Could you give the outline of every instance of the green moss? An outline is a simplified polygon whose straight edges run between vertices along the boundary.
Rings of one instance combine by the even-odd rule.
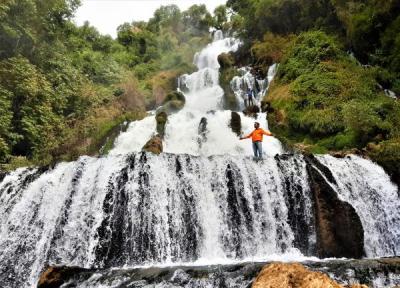
[[[93,130],[93,132],[90,137],[92,141],[91,145],[88,147],[87,154],[92,155],[100,154],[101,155],[107,155],[108,153],[113,147],[115,139],[117,138],[121,130],[121,125],[125,122],[129,122],[138,120],[142,119],[146,114],[142,112],[129,112],[131,113],[126,113],[116,118],[111,121],[107,121],[101,124]]]
[[[288,52],[285,61],[280,65],[277,78],[266,99],[272,106],[272,111],[269,115],[272,130],[277,135],[281,134],[286,143],[293,145],[300,143],[311,145],[310,152],[363,148],[370,142],[378,142],[399,136],[400,110],[400,103],[386,96],[378,89],[377,74],[375,69],[364,68],[339,49],[335,39],[321,32],[309,32],[300,35]]]
[[[183,108],[186,100],[184,96],[181,92],[175,91],[174,92],[170,92],[166,97],[163,103],[161,110],[162,111],[168,114],[176,112]]]
[[[338,45],[333,37],[328,35],[321,31],[313,31],[300,34],[285,57],[279,68],[277,76],[282,81],[289,82],[306,73],[312,72],[319,63],[323,61],[334,60],[338,59],[343,52],[341,52]]]
[[[385,169],[387,173],[391,176],[392,180],[400,186],[400,138],[396,138],[386,141],[384,141],[377,145],[371,145],[367,148],[369,148],[368,154],[371,158]]]
[[[157,112],[156,119],[157,124],[156,129],[158,134],[162,137],[164,136],[165,130],[165,126],[168,119],[168,116],[166,112],[162,111],[158,113]]]
[[[233,67],[228,67],[226,68],[221,68],[220,71],[220,85],[224,91],[224,99],[223,97],[224,104],[224,108],[227,109],[232,110],[236,110],[238,109],[238,105],[236,97],[231,88],[230,83],[230,82],[233,78],[234,77],[239,75],[237,68]]]

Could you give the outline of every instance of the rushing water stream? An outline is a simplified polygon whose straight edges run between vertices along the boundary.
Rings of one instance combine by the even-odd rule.
[[[222,52],[235,51],[240,43],[234,39],[223,37],[217,32],[214,41],[194,57],[199,71],[181,78],[181,84],[186,86],[186,105],[181,111],[170,116],[167,123],[163,154],[158,156],[139,151],[155,132],[156,126],[154,115],[132,123],[126,132],[121,134],[109,156],[101,158],[81,157],[78,161],[58,164],[54,169],[19,169],[0,178],[0,282],[7,287],[33,287],[46,264],[76,265],[83,267],[122,267],[126,266],[187,263],[212,264],[233,261],[253,261],[274,258],[300,260],[316,255],[316,239],[313,198],[305,158],[301,155],[281,155],[283,150],[278,139],[269,136],[264,142],[265,160],[256,164],[251,158],[251,143],[238,139],[229,126],[231,112],[222,110],[223,91],[218,84],[219,68],[217,57]],[[351,204],[359,216],[364,229],[364,249],[367,257],[398,256],[400,249],[400,205],[398,189],[380,167],[369,161],[355,156],[339,159],[328,156],[317,156],[318,161],[330,169],[335,182],[330,184],[341,200]],[[205,139],[199,144],[198,126],[202,117],[207,117],[207,130]],[[242,130],[250,133],[254,119],[241,114]],[[266,114],[260,113],[258,119],[263,128],[267,128]]]

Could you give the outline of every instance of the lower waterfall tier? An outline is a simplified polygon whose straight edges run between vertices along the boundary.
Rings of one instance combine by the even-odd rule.
[[[398,255],[400,250],[400,232],[395,224],[400,221],[400,204],[397,188],[381,168],[369,161],[355,156],[339,159],[328,156],[278,155],[257,163],[246,157],[224,156],[200,157],[187,155],[135,153],[129,155],[98,158],[82,157],[77,162],[62,163],[51,169],[19,169],[1,177],[0,185],[0,281],[10,287],[34,286],[45,266],[56,264],[94,268],[186,263],[223,263],[227,261],[261,261],[271,256],[284,257],[293,255],[299,259],[303,256],[359,258],[363,256],[378,257]]]

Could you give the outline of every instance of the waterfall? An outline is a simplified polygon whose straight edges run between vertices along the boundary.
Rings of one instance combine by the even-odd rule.
[[[253,75],[251,67],[243,67],[238,69],[240,76],[236,76],[232,79],[230,84],[231,88],[235,95],[240,109],[245,109],[245,100],[247,96],[247,91],[249,89],[255,92],[255,104],[259,106],[261,101],[267,92],[270,84],[274,78],[277,70],[278,65],[273,63],[268,69],[267,74],[267,78],[263,79],[258,78]]]
[[[238,137],[229,127],[231,111],[222,110],[223,89],[219,85],[219,70],[218,55],[232,51],[236,51],[240,45],[239,41],[233,38],[223,38],[221,30],[214,33],[214,41],[194,56],[194,63],[199,70],[189,75],[184,75],[179,78],[179,89],[184,93],[186,100],[185,107],[179,112],[168,117],[164,140],[164,152],[179,154],[185,154],[209,156],[214,155],[252,155],[252,148],[247,141],[238,141]],[[155,131],[156,127],[154,114],[140,121],[132,122],[127,131],[120,134],[116,141],[115,147],[111,150],[110,154],[115,155],[141,151],[142,147]],[[265,113],[260,113],[256,119],[241,114],[243,133],[252,132],[254,120],[258,120],[263,128],[268,129],[268,125]],[[267,157],[282,153],[281,143],[275,138],[269,136],[263,144]],[[199,145],[198,127],[202,118],[207,118],[206,141]],[[251,81],[255,82],[254,76]]]
[[[249,159],[226,156],[215,156],[208,158],[183,155],[164,154],[159,157],[143,153],[122,156],[99,158],[83,157],[77,162],[59,164],[56,168],[37,176],[37,170],[18,170],[6,176],[0,187],[0,211],[5,211],[1,218],[0,263],[2,284],[11,275],[20,281],[28,281],[32,286],[45,263],[60,263],[85,267],[103,267],[145,264],[192,262],[201,259],[214,263],[234,259],[261,259],[267,255],[291,253],[301,255],[294,246],[295,239],[313,239],[313,235],[296,235],[300,232],[290,226],[287,220],[290,214],[308,224],[312,222],[311,202],[306,178],[300,176],[305,171],[300,159],[294,158],[287,161],[266,163],[261,166]],[[304,196],[298,204],[301,209],[289,208],[288,202],[295,192]],[[291,177],[292,185],[298,187],[298,191],[285,192],[285,177]]]
[[[32,287],[45,264],[64,264],[85,267],[113,267],[181,263],[223,263],[230,260],[259,261],[275,255],[300,259],[302,255],[314,256],[316,239],[312,197],[305,162],[303,156],[278,156],[258,164],[249,158],[228,155],[207,157],[164,153],[158,156],[141,152],[126,155],[97,158],[83,157],[75,162],[58,164],[54,169],[46,171],[35,169],[19,169],[5,176],[0,185],[0,281],[14,287],[26,283]],[[323,156],[321,161],[331,168],[338,185],[339,195],[353,205],[359,214],[364,225],[366,249],[369,257],[396,255],[400,249],[399,232],[395,224],[399,219],[399,203],[396,189],[379,167],[366,160],[358,159],[335,159]],[[358,171],[356,177],[345,170]],[[370,183],[370,177],[379,172]]]
[[[362,222],[365,233],[365,249],[368,257],[385,256],[400,255],[400,228],[398,224],[400,221],[400,205],[398,188],[390,180],[388,175],[384,172],[382,168],[375,165],[368,160],[353,156],[343,159],[339,159],[329,156],[319,156],[320,161],[328,167],[335,177],[337,183],[335,189],[341,199],[350,203],[356,210]]]
[[[85,156],[74,162],[60,163],[53,168],[21,168],[0,177],[0,282],[7,287],[34,287],[39,275],[46,265],[58,264],[100,268],[145,265],[209,264],[276,259],[302,260],[317,256],[318,239],[315,212],[315,195],[309,173],[310,165],[318,170],[323,166],[332,174],[325,181],[337,194],[340,199],[352,205],[357,213],[364,229],[364,248],[367,257],[396,256],[400,250],[399,232],[400,207],[398,189],[380,167],[370,161],[353,156],[341,160],[328,156],[318,156],[319,166],[315,166],[303,156],[284,154],[280,142],[272,137],[267,137],[264,146],[266,153],[264,161],[254,162],[251,158],[251,146],[249,142],[239,141],[229,126],[232,111],[223,111],[220,104],[223,92],[220,86],[217,56],[223,52],[235,51],[240,43],[233,38],[225,38],[218,32],[211,43],[194,57],[198,71],[180,78],[180,86],[186,98],[186,105],[180,112],[169,116],[164,137],[164,152],[158,156],[139,151],[156,130],[155,116],[153,111],[143,120],[132,122],[126,132],[120,134],[109,156],[97,158]],[[240,113],[242,130],[250,133],[254,119]],[[268,128],[266,114],[259,113],[258,120],[263,128]],[[263,90],[267,88],[272,78],[268,78]],[[273,76],[276,65],[267,75]]]

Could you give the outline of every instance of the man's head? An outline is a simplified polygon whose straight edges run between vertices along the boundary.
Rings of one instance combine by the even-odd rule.
[[[261,126],[260,125],[259,122],[255,122],[254,124],[254,128],[257,129]]]

